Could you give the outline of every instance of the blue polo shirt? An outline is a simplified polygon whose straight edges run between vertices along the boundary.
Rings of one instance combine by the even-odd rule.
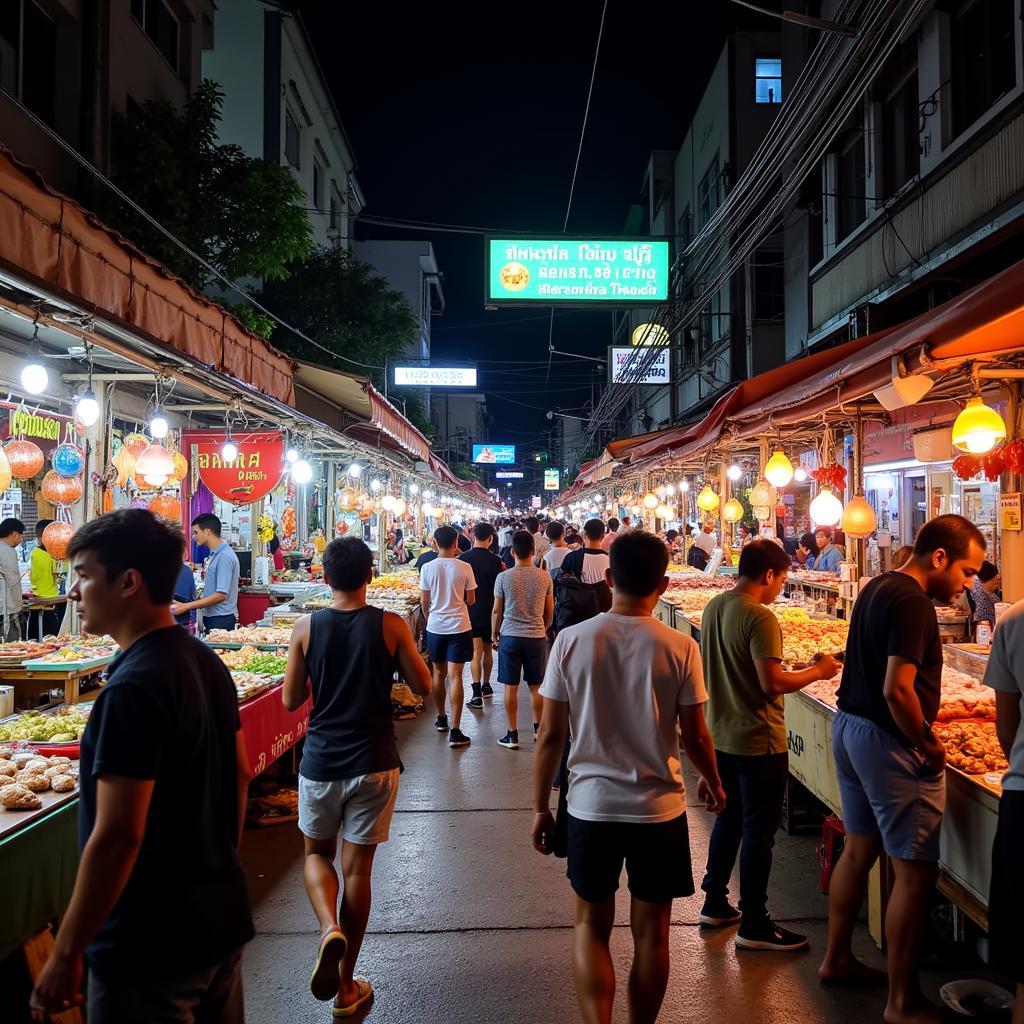
[[[205,616],[237,616],[239,578],[240,568],[237,555],[226,541],[222,541],[213,552],[207,564],[204,587],[204,597],[218,592],[226,594],[226,599],[220,603],[204,608]]]

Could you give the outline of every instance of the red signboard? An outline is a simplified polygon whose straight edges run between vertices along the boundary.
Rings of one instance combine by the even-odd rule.
[[[225,436],[201,440],[194,444],[195,464],[199,477],[214,495],[237,505],[251,504],[270,494],[279,484],[284,472],[284,458],[283,435],[278,432],[241,434],[232,438],[238,450],[238,456],[231,462],[226,462],[221,454]]]
[[[0,440],[21,436],[35,443],[47,456],[65,439],[66,425],[73,422],[72,418],[47,411],[43,411],[29,407],[24,404],[17,404],[2,402],[0,406]]]
[[[307,701],[296,711],[290,712],[285,709],[281,700],[282,686],[276,686],[268,692],[241,705],[239,712],[250,768],[253,774],[259,774],[305,736],[308,729],[312,701]]]

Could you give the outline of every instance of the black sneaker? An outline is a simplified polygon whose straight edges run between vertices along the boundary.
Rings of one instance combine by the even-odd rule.
[[[737,923],[741,920],[741,914],[725,900],[713,902],[706,900],[699,915],[699,925],[713,927],[721,927]]]
[[[506,732],[505,736],[498,741],[499,745],[511,749],[518,749],[519,745],[518,731],[510,730]]]
[[[737,948],[756,950],[796,951],[808,946],[808,937],[791,931],[769,921],[763,924],[745,927],[741,922],[736,939]]]
[[[481,692],[483,697],[488,698],[493,697],[494,693],[493,689],[489,683],[483,683]]]
[[[448,732],[449,728],[447,715],[443,714],[438,716],[435,722],[435,729],[440,732]]]
[[[459,728],[452,728],[449,733],[449,746],[452,748],[465,747],[470,745],[471,741]]]
[[[465,707],[473,709],[482,709],[484,705],[482,697],[478,695],[474,695],[467,701]]]

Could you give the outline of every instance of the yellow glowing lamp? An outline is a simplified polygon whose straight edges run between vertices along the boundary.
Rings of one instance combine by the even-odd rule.
[[[774,496],[772,488],[768,481],[762,478],[751,489],[749,493],[749,500],[752,506],[757,507],[766,507],[772,505]]]
[[[663,504],[659,504],[655,510],[655,515],[658,519],[665,520],[670,519],[672,512],[671,508]]]
[[[856,539],[865,539],[877,528],[877,517],[873,508],[862,493],[858,493],[846,506],[842,514],[842,528],[845,534]]]
[[[743,519],[744,511],[742,504],[736,498],[730,498],[725,504],[722,509],[722,516],[725,521],[731,523],[735,523],[739,522]]]
[[[986,405],[979,395],[968,400],[966,407],[960,413],[953,424],[952,437],[952,444],[960,450],[974,454],[982,454],[988,452],[998,443],[1006,439],[1007,433],[1004,421],[996,410]]]
[[[699,508],[704,511],[710,513],[717,510],[720,503],[720,499],[717,493],[712,490],[710,486],[706,484],[697,497],[697,503]]]
[[[794,467],[789,459],[782,450],[776,449],[765,466],[764,474],[769,483],[778,488],[784,487],[790,483],[794,474]]]
[[[649,510],[656,509],[659,504],[659,499],[653,492],[647,492],[643,497],[642,501],[643,507]]]

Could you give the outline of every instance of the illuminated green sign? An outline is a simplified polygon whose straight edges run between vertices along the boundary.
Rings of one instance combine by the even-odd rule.
[[[651,304],[667,301],[669,295],[670,253],[668,240],[510,239],[488,238],[487,242],[486,303],[490,305],[538,305],[603,303],[608,305]]]

